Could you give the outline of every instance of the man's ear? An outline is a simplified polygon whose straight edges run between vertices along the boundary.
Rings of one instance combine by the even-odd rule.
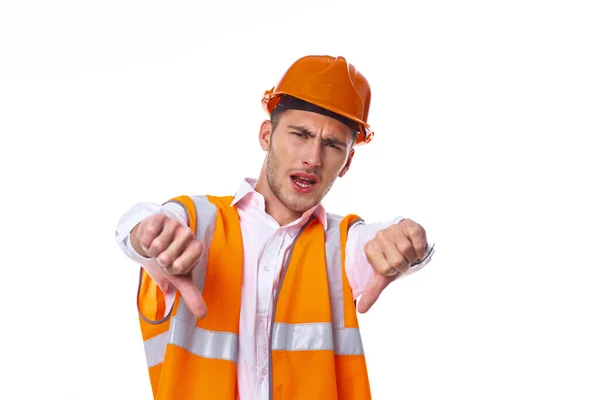
[[[355,150],[356,149],[352,148],[349,155],[346,163],[340,172],[338,176],[339,177],[341,178],[342,177],[346,174],[350,167],[355,151]]]
[[[261,125],[259,133],[259,140],[261,147],[264,151],[268,151],[270,146],[271,137],[272,131],[272,124],[269,120],[265,120]]]

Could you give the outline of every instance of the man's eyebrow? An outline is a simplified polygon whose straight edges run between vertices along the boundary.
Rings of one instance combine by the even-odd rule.
[[[292,125],[288,125],[287,127],[294,130],[307,135],[311,137],[315,137],[315,134],[307,128],[300,126]],[[334,138],[327,138],[322,140],[324,141],[324,142],[336,145],[342,147],[347,147],[347,143],[338,139]]]
[[[307,128],[299,126],[293,125],[288,125],[287,127],[298,131],[309,136],[314,137],[315,135]]]

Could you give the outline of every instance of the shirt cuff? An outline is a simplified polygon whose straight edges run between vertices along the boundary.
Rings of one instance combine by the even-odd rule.
[[[146,257],[142,255],[141,255],[135,250],[131,244],[130,239],[130,235],[127,235],[124,245],[124,250],[129,257],[135,262],[141,265],[145,265],[151,261],[153,259],[150,257]]]
[[[407,275],[415,272],[421,269],[427,265],[430,261],[435,253],[435,244],[433,241],[430,245],[429,240],[425,251],[425,255],[422,260],[417,260],[410,265],[408,269],[404,274],[400,274],[399,276]]]

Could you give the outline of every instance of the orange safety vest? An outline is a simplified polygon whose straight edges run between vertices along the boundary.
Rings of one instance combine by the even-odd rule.
[[[161,290],[142,268],[137,302],[139,317],[154,398],[158,400],[189,399],[235,400],[237,396],[236,367],[243,264],[243,244],[237,208],[231,206],[232,196],[182,196],[171,200],[180,204],[187,210],[189,226],[207,246],[200,263],[193,271],[194,281],[202,293],[209,312],[204,320],[196,320],[177,292],[172,309],[165,317],[165,301]],[[294,399],[309,400],[325,399],[360,400],[371,399],[367,370],[351,288],[344,270],[345,246],[349,226],[360,218],[355,215],[349,215],[342,219],[328,216],[327,234],[319,220],[311,217],[297,235],[281,272],[281,279],[275,295],[273,321],[271,326],[269,375],[270,383],[270,400]]]

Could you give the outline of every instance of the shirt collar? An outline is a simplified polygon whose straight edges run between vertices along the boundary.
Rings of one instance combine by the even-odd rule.
[[[252,196],[254,194],[259,194],[254,190],[257,180],[252,178],[245,178],[240,185],[236,193],[230,206],[232,207],[238,203],[246,197]]]
[[[238,190],[235,194],[232,203],[229,205],[232,207],[241,202],[245,199],[251,197],[259,197],[261,200],[264,208],[264,197],[254,189],[258,180],[251,178],[245,178],[240,185]],[[302,216],[297,220],[290,224],[301,223],[305,223],[311,215],[314,215],[324,227],[327,231],[327,215],[323,206],[320,202],[319,204],[304,212]]]

